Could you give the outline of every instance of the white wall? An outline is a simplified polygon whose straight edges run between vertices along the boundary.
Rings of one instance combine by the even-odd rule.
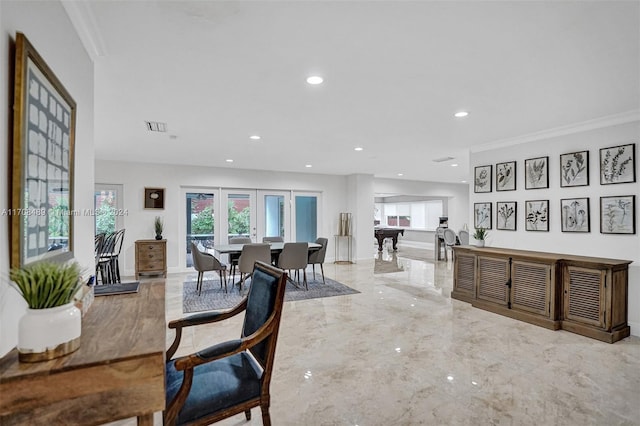
[[[95,181],[99,183],[124,185],[124,206],[129,212],[124,218],[125,238],[122,249],[121,266],[125,275],[133,275],[135,267],[134,242],[139,239],[154,239],[153,222],[156,215],[164,218],[164,237],[167,241],[168,273],[187,271],[185,260],[184,200],[182,193],[182,187],[285,190],[321,192],[322,198],[318,236],[326,236],[329,240],[329,247],[327,251],[327,260],[333,257],[333,235],[337,234],[339,213],[348,211],[347,194],[347,177],[311,174],[304,174],[234,169],[107,161],[97,160],[95,168]],[[144,187],[156,187],[165,188],[165,210],[144,210],[143,205]]]
[[[14,49],[16,32],[22,32],[43,58],[77,103],[74,203],[74,209],[91,209],[94,183],[94,153],[93,130],[94,113],[93,92],[93,65],[59,1],[13,1],[1,0],[0,5],[0,32],[2,39],[0,46],[0,75],[2,79],[0,90],[0,113],[3,121],[2,130],[2,147],[0,151],[0,168],[4,177],[12,175],[7,169],[12,138],[10,131],[13,117],[10,113],[13,102]],[[15,290],[7,286],[9,265],[9,219],[3,216],[0,221],[0,278],[0,357],[15,346],[17,341],[17,322],[27,306]],[[74,255],[83,267],[93,270],[93,221],[91,217],[74,217]],[[10,197],[8,185],[4,184],[0,186],[0,209],[10,208]]]
[[[632,334],[640,336],[640,246],[638,213],[640,209],[640,182],[632,183],[608,185],[600,185],[599,170],[599,149],[623,144],[636,143],[636,173],[640,172],[638,161],[640,122],[635,122],[613,126],[507,147],[472,153],[470,161],[472,175],[474,166],[494,165],[493,193],[474,194],[472,184],[469,189],[470,207],[466,220],[473,229],[473,202],[493,202],[493,230],[489,231],[487,246],[501,247],[631,260],[629,272],[629,320]],[[600,233],[599,197],[613,195],[636,195],[636,235],[610,235]],[[560,199],[590,197],[590,233],[571,233],[561,232]],[[566,188],[560,187],[560,175],[559,156],[566,153],[589,150],[589,186]],[[524,190],[524,159],[549,156],[549,189]],[[524,200],[549,199],[549,232],[539,232],[525,231],[524,212]],[[495,163],[517,160],[517,191],[495,192]],[[496,217],[496,201],[517,201],[517,231],[499,231],[495,229]]]

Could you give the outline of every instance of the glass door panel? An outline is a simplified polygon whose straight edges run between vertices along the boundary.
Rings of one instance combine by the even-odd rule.
[[[228,238],[239,236],[251,238],[255,243],[256,239],[256,232],[255,191],[229,190],[223,190],[223,199],[226,200],[226,209],[223,209],[227,216],[223,219],[227,224],[226,237],[223,241],[228,242]]]
[[[215,206],[214,204],[215,198],[213,193],[199,192],[187,192],[186,195],[186,261],[186,266],[189,267],[193,266],[191,254],[191,242],[196,243],[200,250],[206,251],[213,248],[215,240]]]
[[[290,227],[290,193],[285,191],[267,191],[259,190],[257,197],[258,223],[258,230],[257,235],[260,242],[263,237],[269,237],[278,236],[283,237],[284,241],[289,241]]]
[[[295,201],[294,205],[295,211],[295,240],[298,242],[313,242],[317,239],[318,221],[318,195],[295,195]]]
[[[95,227],[95,234],[104,233],[111,233],[123,228],[123,217],[127,214],[122,207],[122,185],[95,184],[94,199]]]

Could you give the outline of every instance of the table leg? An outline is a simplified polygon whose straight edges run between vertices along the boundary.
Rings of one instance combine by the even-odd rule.
[[[154,424],[153,413],[146,413],[148,414],[141,415],[137,417],[137,425],[140,426],[153,426]]]

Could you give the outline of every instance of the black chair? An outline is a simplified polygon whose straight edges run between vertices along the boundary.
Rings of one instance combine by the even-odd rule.
[[[228,310],[203,313],[170,322],[168,327],[176,330],[176,337],[166,355],[166,409],[164,413],[164,425],[178,425],[189,424],[206,425],[243,412],[247,420],[251,419],[251,408],[261,407],[263,425],[271,425],[269,412],[270,400],[270,383],[274,362],[276,345],[283,305],[287,276],[285,272],[263,262],[255,262],[252,283],[247,295],[238,305]],[[245,310],[244,322],[240,338],[214,345],[193,354],[171,359],[179,346],[183,328],[216,322],[235,316]]]
[[[96,273],[96,284],[99,276],[100,277],[102,284],[113,284],[115,281],[115,277],[114,270],[112,266],[112,258],[114,251],[116,240],[116,232],[106,234],[99,248],[99,252],[96,256],[97,260]]]
[[[125,232],[124,228],[115,233],[114,239],[113,250],[110,255],[110,266],[114,282],[121,283],[121,280],[119,264],[119,257],[123,243]]]

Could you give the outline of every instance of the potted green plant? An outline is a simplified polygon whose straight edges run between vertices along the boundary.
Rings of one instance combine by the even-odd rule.
[[[27,313],[20,318],[18,332],[18,347],[20,361],[33,362],[52,359],[72,352],[79,348],[81,329],[81,312],[74,304],[74,297],[82,285],[80,278],[81,274],[80,268],[76,262],[64,264],[43,261],[30,264],[20,268],[12,268],[9,275],[16,288],[28,305]]]
[[[156,216],[155,219],[154,224],[156,236],[155,237],[156,240],[162,240],[163,224],[162,218],[160,216]]]
[[[474,231],[473,237],[476,241],[476,245],[479,247],[484,247],[485,243],[485,240],[488,235],[488,232],[486,228],[481,227],[479,228],[475,228],[475,233]]]

